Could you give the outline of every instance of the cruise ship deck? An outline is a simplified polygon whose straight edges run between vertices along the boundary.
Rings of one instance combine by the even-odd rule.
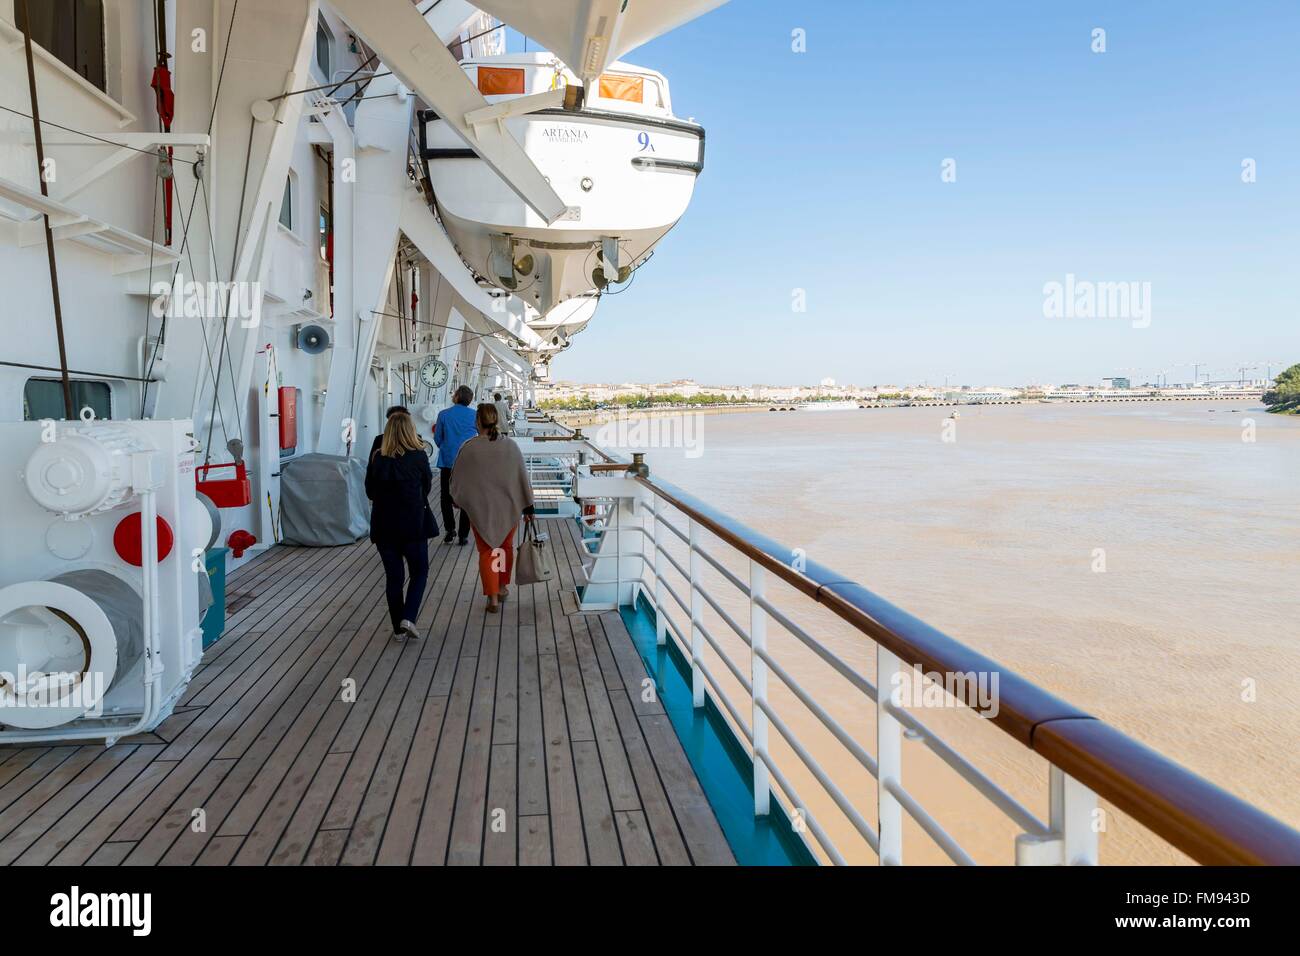
[[[224,637],[210,648],[174,714],[153,732],[116,743],[0,748],[0,864],[491,864],[731,864],[733,854],[661,704],[641,699],[646,670],[619,613],[579,614],[571,596],[580,565],[575,523],[546,521],[556,548],[560,584],[515,588],[500,617],[485,614],[472,548],[432,542],[429,585],[418,625],[424,639],[403,644],[392,641],[384,604],[382,567],[370,543],[322,549],[277,546],[235,571],[227,585],[228,621]]]

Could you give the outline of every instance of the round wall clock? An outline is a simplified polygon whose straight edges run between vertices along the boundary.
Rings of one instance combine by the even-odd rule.
[[[448,369],[445,363],[437,358],[431,358],[420,367],[420,376],[422,383],[432,389],[440,388],[448,379]]]

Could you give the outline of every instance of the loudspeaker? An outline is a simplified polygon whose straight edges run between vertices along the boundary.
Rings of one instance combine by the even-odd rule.
[[[330,345],[329,333],[319,325],[303,325],[296,327],[294,341],[295,347],[309,354],[322,354]]]

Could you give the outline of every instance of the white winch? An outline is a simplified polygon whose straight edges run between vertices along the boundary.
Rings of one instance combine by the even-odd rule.
[[[15,482],[0,482],[0,505],[6,516],[6,534],[0,538],[0,726],[0,742],[101,737],[109,741],[153,727],[171,711],[201,655],[199,575],[212,524],[195,491],[192,425],[184,421],[0,423],[0,460],[26,462]]]

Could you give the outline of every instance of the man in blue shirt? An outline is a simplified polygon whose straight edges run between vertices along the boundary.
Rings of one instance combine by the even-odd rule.
[[[444,543],[451,543],[458,532],[458,543],[463,546],[467,543],[470,526],[469,518],[464,510],[460,510],[458,530],[455,523],[450,488],[452,469],[462,445],[477,434],[475,411],[470,407],[473,397],[473,390],[463,384],[454,393],[452,405],[438,414],[433,433],[434,443],[438,447],[437,466],[440,470],[440,496],[443,525],[446,530]]]

